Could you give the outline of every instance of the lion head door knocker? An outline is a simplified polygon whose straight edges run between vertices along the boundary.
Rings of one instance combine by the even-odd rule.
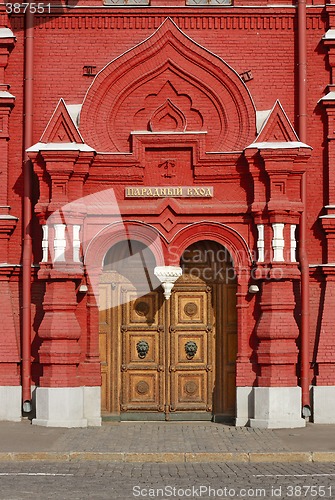
[[[188,341],[185,345],[186,356],[190,361],[194,357],[196,353],[198,348],[197,344],[193,341]]]
[[[137,343],[136,348],[138,353],[138,357],[143,360],[146,356],[149,350],[149,346],[148,342],[142,340]]]

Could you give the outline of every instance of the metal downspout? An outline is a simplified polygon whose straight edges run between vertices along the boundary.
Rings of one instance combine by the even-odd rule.
[[[305,171],[302,177],[301,188],[301,196],[303,207],[300,220],[300,249],[299,254],[301,270],[301,367],[300,380],[302,391],[302,408],[304,416],[308,416],[310,407],[309,386],[309,281],[309,267],[306,247],[307,235],[307,220],[306,216],[307,198],[307,175]],[[298,48],[299,102],[298,106],[299,120],[299,135],[300,139],[303,143],[307,143],[307,40],[306,17],[306,0],[298,0]]]
[[[33,55],[34,29],[34,14],[27,8],[25,15],[25,32],[24,55],[24,137],[23,160],[24,193],[23,208],[23,272],[22,307],[23,311],[22,328],[22,391],[23,411],[27,412],[31,412],[31,301],[31,274],[32,252],[31,222],[32,216],[31,188],[32,178],[32,165],[25,151],[32,145],[33,139]]]

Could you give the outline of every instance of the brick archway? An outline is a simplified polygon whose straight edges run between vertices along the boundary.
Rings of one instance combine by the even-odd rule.
[[[151,279],[147,280],[156,263],[153,253],[142,243],[137,240],[124,240],[113,245],[106,254],[104,270],[100,276],[99,295],[99,308],[100,312],[99,333],[100,357],[102,373],[102,411],[110,417],[130,420],[149,415],[153,420],[233,418],[235,411],[235,390],[237,317],[236,310],[236,275],[225,272],[232,267],[232,259],[226,248],[212,240],[202,240],[187,246],[180,263],[184,272],[175,283],[170,299],[166,300],[159,282],[153,283]],[[195,354],[186,357],[185,350],[188,343],[193,343],[196,349]],[[148,349],[143,356],[136,353],[141,343]]]

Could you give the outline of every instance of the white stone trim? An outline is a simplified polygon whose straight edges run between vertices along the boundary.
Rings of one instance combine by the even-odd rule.
[[[319,99],[318,103],[325,101],[334,101],[335,99],[335,92],[333,91],[331,91],[328,93],[320,99]]]
[[[102,421],[101,416],[101,387],[95,386],[97,387],[83,387],[84,409],[84,416],[87,420],[87,426],[101,426]]]
[[[157,278],[161,281],[162,286],[164,290],[164,295],[165,299],[169,299],[171,295],[172,289],[176,280],[182,275],[182,268],[178,266],[156,266],[154,269],[154,273]]]
[[[64,224],[54,224],[54,229],[55,233],[54,240],[54,261],[57,262],[64,262],[65,260],[65,256],[66,242],[65,235],[66,225]]]
[[[250,419],[254,418],[254,387],[236,387],[236,415],[235,426],[248,426],[250,422]]]
[[[271,149],[275,150],[280,149],[284,149],[305,148],[312,149],[312,147],[306,144],[299,141],[288,141],[286,142],[258,142],[260,143],[255,142],[249,145],[246,149],[250,149],[255,148],[262,150],[260,149]]]
[[[1,28],[0,29],[0,38],[16,38],[14,34],[9,28],[3,27]]]
[[[250,421],[250,426],[254,428],[294,428],[305,427],[306,423],[305,419],[301,417],[301,387],[253,387],[254,397],[254,416]]]
[[[265,257],[264,252],[264,224],[259,224],[257,225],[258,235],[257,245],[258,257],[258,262],[264,262]]]
[[[10,98],[14,98],[15,100],[15,96],[10,93],[7,91],[0,91],[0,98],[6,98],[6,99]]]
[[[218,6],[227,5],[232,5],[232,0],[221,0],[223,1],[217,0],[186,0],[186,5],[199,6],[203,6],[214,5]]]
[[[328,29],[326,33],[324,34],[323,39],[328,40],[335,40],[335,29]]]
[[[21,421],[22,411],[21,413],[22,397],[22,390],[21,386],[0,386],[0,399],[1,403],[0,408],[0,421],[12,421],[17,422]]]
[[[272,245],[273,251],[273,261],[277,262],[281,262],[284,261],[284,244],[285,246],[283,230],[284,232],[284,224],[282,223],[272,223],[273,233]]]
[[[59,387],[55,388],[41,387],[36,387],[36,418],[32,420],[33,425],[38,425],[48,427],[64,427],[69,428],[76,427],[101,426],[100,406],[101,402],[101,387]]]
[[[79,124],[80,114],[82,106],[82,104],[68,104],[64,102],[64,103],[67,108],[68,112],[76,126],[78,129]],[[80,135],[79,129],[78,132]]]
[[[260,111],[256,110],[256,129],[258,135],[259,133],[263,127],[263,126],[266,122],[273,108],[272,109]]]
[[[296,262],[296,249],[297,245],[296,236],[296,230],[297,226],[295,224],[291,224],[290,229],[290,256],[291,262]]]
[[[321,424],[335,424],[335,386],[313,386],[312,389],[313,413],[313,419],[314,423]]]
[[[123,0],[104,0],[104,5],[109,6],[118,6],[122,5],[129,6],[144,6],[149,5],[149,0],[127,0],[129,1]]]
[[[32,146],[26,150],[27,153],[31,152],[48,151],[77,151],[94,152],[95,150],[86,144],[76,143],[43,143],[39,142]]]
[[[80,234],[81,226],[79,225],[73,225],[73,261],[78,263],[81,262],[80,253],[80,248],[81,244],[80,239]]]
[[[48,253],[49,249],[49,243],[48,239],[49,231],[49,226],[46,224],[45,223],[42,227],[43,232],[42,247],[43,254],[42,258],[42,262],[48,262],[49,257]]]

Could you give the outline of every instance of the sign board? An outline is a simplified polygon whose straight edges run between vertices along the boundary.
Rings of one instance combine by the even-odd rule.
[[[172,198],[212,198],[213,196],[214,188],[211,186],[130,186],[125,188],[125,198],[163,198],[167,197]]]

